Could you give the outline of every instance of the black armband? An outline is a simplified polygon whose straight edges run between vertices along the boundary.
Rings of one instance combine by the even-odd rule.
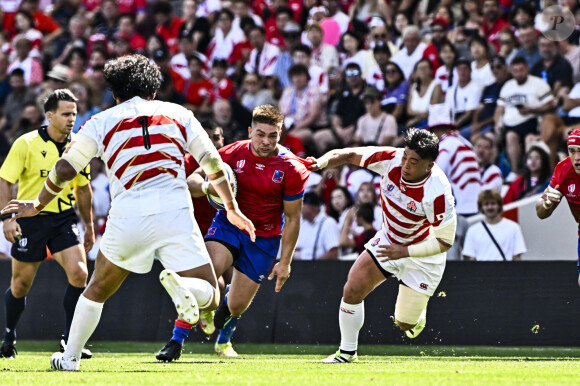
[[[11,219],[13,217],[13,213],[6,213],[1,215],[0,216],[0,220],[3,221],[8,220],[6,219]]]

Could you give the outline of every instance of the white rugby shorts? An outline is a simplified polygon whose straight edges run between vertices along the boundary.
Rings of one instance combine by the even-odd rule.
[[[379,230],[376,235],[365,244],[365,248],[370,252],[371,256],[386,276],[391,274],[401,281],[407,286],[412,289],[429,296],[433,295],[442,278],[444,272],[446,260],[446,252],[434,256],[423,258],[415,258],[409,257],[391,261],[381,262],[382,258],[375,256],[380,245],[391,245],[392,243],[383,231]]]
[[[194,219],[193,214],[189,207],[146,216],[125,218],[109,216],[101,243],[100,249],[104,256],[114,264],[129,271],[137,273],[146,273],[151,270],[155,256],[159,259],[163,266],[176,272],[192,269],[210,263],[210,258],[198,225]]]

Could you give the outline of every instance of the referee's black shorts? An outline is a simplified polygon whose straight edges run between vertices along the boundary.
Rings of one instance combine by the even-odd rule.
[[[20,218],[16,220],[21,227],[22,233],[21,239],[14,243],[11,250],[12,257],[19,261],[26,262],[38,262],[44,260],[47,256],[46,246],[52,254],[62,251],[72,246],[80,244],[79,232],[77,226],[78,219],[74,210],[71,209],[64,212],[56,214],[43,214],[32,217]]]

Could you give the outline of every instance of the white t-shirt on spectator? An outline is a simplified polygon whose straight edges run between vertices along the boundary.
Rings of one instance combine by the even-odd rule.
[[[504,113],[502,119],[505,126],[516,126],[536,117],[535,114],[520,115],[517,105],[522,105],[528,107],[538,107],[550,101],[554,98],[549,84],[544,81],[540,78],[529,74],[527,80],[521,85],[514,79],[508,80],[501,89],[499,98],[497,104],[505,107]]]
[[[572,99],[580,99],[580,83],[576,83],[572,89],[569,94],[569,98]],[[580,117],[580,106],[574,108],[568,112],[568,116],[571,117]]]
[[[222,8],[220,0],[203,0],[197,3],[197,7],[196,16],[199,17],[207,17],[213,13],[214,13],[218,11]]]
[[[466,256],[472,257],[479,261],[502,261],[503,259],[500,253],[480,221],[468,228],[466,235],[462,253]],[[527,252],[522,232],[519,224],[507,219],[503,218],[498,224],[486,224],[488,228],[501,248],[507,260],[511,261],[513,256],[523,254]]]
[[[484,86],[488,86],[495,83],[495,77],[492,72],[490,63],[489,62],[481,68],[477,68],[474,60],[471,64],[471,79],[475,81]]]
[[[452,81],[450,86],[449,83],[449,78],[450,74],[446,67],[443,65],[436,70],[435,74],[435,78],[441,86],[443,92],[445,95],[451,86],[458,84],[458,75],[455,66],[452,71],[453,76]]]
[[[337,221],[322,211],[314,218],[313,224],[302,217],[299,236],[296,247],[298,252],[293,259],[304,260],[315,260],[317,256],[321,256],[333,248],[339,247],[339,235],[337,232]],[[312,255],[316,252],[316,256]]]
[[[472,80],[464,87],[461,87],[458,83],[452,86],[448,91],[445,98],[445,103],[451,110],[455,114],[477,109],[481,99],[482,88],[480,84]]]
[[[420,42],[411,55],[408,54],[407,48],[403,47],[400,51],[395,54],[394,55],[391,60],[398,65],[403,72],[407,81],[412,73],[415,65],[418,61],[422,59],[423,53],[427,46],[424,42]]]

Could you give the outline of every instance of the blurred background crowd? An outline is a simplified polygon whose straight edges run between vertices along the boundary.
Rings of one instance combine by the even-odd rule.
[[[464,197],[454,185],[456,201],[475,200],[475,209],[459,215],[468,217],[484,209],[486,200],[502,205],[544,191],[556,163],[566,156],[565,140],[572,127],[580,122],[580,6],[577,0],[524,1],[520,0],[179,0],[1,0],[0,7],[0,158],[4,159],[16,137],[40,127],[45,120],[41,100],[52,90],[68,87],[79,99],[75,132],[91,116],[116,104],[102,77],[104,66],[109,59],[136,52],[144,55],[161,67],[163,82],[155,98],[188,106],[198,119],[218,129],[226,144],[246,138],[253,108],[262,104],[277,105],[286,118],[281,142],[299,156],[318,156],[331,149],[364,145],[400,145],[407,127],[427,128],[430,105],[445,104],[477,170],[473,175],[481,191],[494,190],[500,194]],[[358,251],[381,225],[382,217],[377,191],[380,178],[367,170],[347,167],[312,174],[303,212],[303,225],[296,259],[338,258]],[[541,34],[553,27],[549,13],[541,10],[556,5],[574,15],[575,28],[566,40],[555,41]],[[96,219],[102,225],[108,213],[108,188],[103,166],[95,159],[92,169]]]

